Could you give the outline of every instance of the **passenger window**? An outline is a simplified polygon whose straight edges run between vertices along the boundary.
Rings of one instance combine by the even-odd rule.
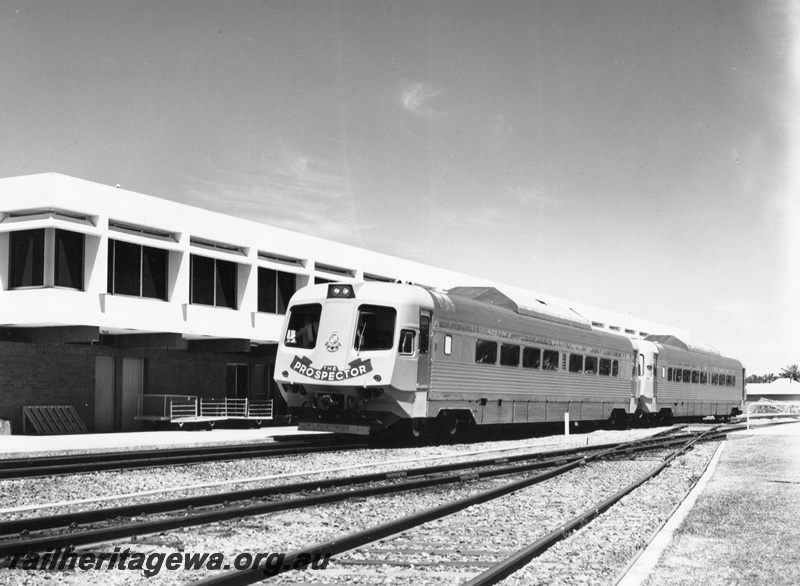
[[[711,384],[714,385],[718,385],[718,375],[717,373],[713,373],[711,379]]]
[[[684,383],[689,383],[691,380],[691,371],[687,369],[683,370],[682,378]]]
[[[708,382],[708,374],[704,371],[700,373],[700,383],[703,384],[707,384]]]
[[[542,366],[543,370],[558,370],[559,352],[551,350],[543,350],[543,364]]]
[[[674,381],[677,382],[682,382],[682,370],[676,368],[674,371]]]
[[[599,374],[603,376],[610,376],[611,372],[611,359],[600,359],[599,366]]]
[[[520,347],[516,345],[505,344],[501,344],[500,364],[503,366],[519,366],[520,356]]]
[[[619,374],[619,362],[615,359],[612,364],[612,376],[616,378]]]
[[[583,372],[583,355],[571,354],[569,358],[568,368],[569,372],[579,373]]]
[[[700,376],[698,371],[692,371],[692,383],[699,383],[700,381]]]
[[[399,353],[405,355],[409,355],[413,354],[414,350],[414,344],[415,332],[412,330],[401,330],[399,348]]]
[[[541,360],[541,351],[537,348],[532,348],[524,347],[522,355],[522,366],[525,368],[533,368],[537,369],[540,368]]]
[[[320,304],[295,305],[291,310],[286,335],[284,341],[285,346],[290,347],[309,349],[313,349],[315,346],[322,308]]]
[[[495,364],[497,360],[497,342],[482,340],[476,340],[476,363]]]
[[[588,356],[585,359],[585,374],[597,374],[597,367],[598,357]]]
[[[452,336],[450,335],[445,335],[444,342],[444,354],[448,356],[452,354]]]

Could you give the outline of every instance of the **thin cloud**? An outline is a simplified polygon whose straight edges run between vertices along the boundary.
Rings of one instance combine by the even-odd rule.
[[[549,206],[556,206],[561,204],[560,200],[546,195],[537,188],[525,188],[512,186],[508,188],[508,192],[518,201],[522,204],[527,205],[532,205],[540,207]]]
[[[191,203],[210,209],[259,221],[277,227],[330,239],[351,241],[360,234],[362,228],[354,217],[353,184],[345,165],[335,159],[283,147],[267,168],[266,172],[250,173],[212,168],[208,178],[196,178],[186,191]]]
[[[402,90],[401,97],[401,104],[405,110],[419,117],[430,118],[441,116],[444,112],[430,103],[442,94],[441,90],[435,88],[429,84],[421,82],[417,82],[406,87]]]
[[[510,142],[513,132],[513,126],[504,115],[498,114],[494,116],[489,125],[489,146],[492,150],[497,151]]]

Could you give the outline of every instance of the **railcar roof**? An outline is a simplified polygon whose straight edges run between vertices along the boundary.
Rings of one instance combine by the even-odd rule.
[[[686,342],[672,335],[650,335],[645,338],[646,341],[656,342],[663,345],[671,346],[685,350],[697,352],[717,356],[721,356],[720,352],[711,346],[694,342]]]
[[[533,299],[511,298],[494,287],[456,287],[449,289],[448,295],[460,297],[508,309],[520,314],[538,318],[543,320],[562,324],[587,330],[592,330],[591,322],[587,320],[572,310],[568,310]]]

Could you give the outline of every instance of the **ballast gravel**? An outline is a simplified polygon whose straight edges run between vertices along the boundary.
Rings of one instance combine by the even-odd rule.
[[[492,561],[474,552],[513,552],[602,500],[658,464],[651,453],[634,460],[598,463],[483,505],[471,508],[409,533],[402,554],[351,551],[334,558],[325,569],[289,573],[271,578],[267,583],[453,584],[461,583],[484,568],[475,566],[470,574],[464,572],[470,561]],[[312,478],[337,476],[429,465],[431,456],[451,459],[457,455],[484,452],[466,459],[484,459],[493,451],[513,449],[512,453],[628,441],[662,431],[658,430],[605,431],[582,435],[502,442],[333,453],[194,465],[154,470],[110,472],[43,479],[0,481],[0,520],[53,512],[45,509],[15,513],[3,512],[18,506],[69,501],[259,477],[276,477],[232,486],[196,488],[133,497],[124,503],[230,490],[236,486],[268,485],[309,479],[291,474],[330,470]],[[145,554],[221,554],[228,565],[262,554],[290,552],[461,498],[470,492],[481,492],[506,481],[497,479],[448,486],[403,495],[376,497],[218,523],[79,550],[100,554],[126,551]],[[679,503],[707,466],[719,442],[700,444],[590,524],[560,542],[508,579],[503,584],[611,584]],[[127,584],[147,581],[155,586],[190,583],[216,573],[205,570],[167,569],[163,566],[158,570],[12,570],[0,566],[0,584]],[[447,556],[461,565],[441,567],[439,551],[455,545],[469,555]],[[347,564],[338,560],[365,561],[379,559],[382,554],[393,565]],[[70,509],[98,508],[103,503],[75,504]]]

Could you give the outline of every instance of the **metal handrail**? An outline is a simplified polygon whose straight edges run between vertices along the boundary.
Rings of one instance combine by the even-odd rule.
[[[794,401],[776,401],[762,398],[758,401],[748,403],[746,407],[747,429],[750,430],[750,422],[751,414],[757,417],[757,413],[753,413],[754,410],[762,410],[766,407],[769,411],[763,417],[771,417],[784,415],[787,416],[800,416],[800,402]]]

